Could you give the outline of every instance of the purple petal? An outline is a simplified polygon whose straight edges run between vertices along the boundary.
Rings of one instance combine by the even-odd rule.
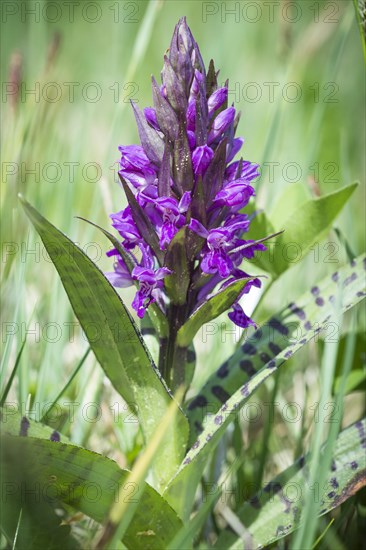
[[[220,108],[227,99],[228,95],[228,88],[224,87],[218,89],[209,97],[208,102],[208,108],[210,116],[214,111],[215,111]]]
[[[244,312],[241,306],[237,303],[232,306],[233,307],[233,311],[228,313],[228,316],[232,322],[233,322],[240,327],[245,328],[252,326],[257,329],[257,326],[252,319],[249,318]]]
[[[192,150],[195,148],[196,142],[195,132],[188,130],[187,133],[188,141],[190,149]]]
[[[161,229],[160,240],[160,246],[161,250],[165,250],[172,240],[177,232],[178,232],[178,228],[174,224],[170,222],[167,222],[162,225]]]
[[[120,257],[114,265],[114,271],[105,273],[106,278],[108,279],[111,284],[115,287],[123,288],[131,286],[133,284],[133,280],[124,262]]]
[[[161,280],[173,273],[172,272],[170,269],[164,267],[156,270],[156,278],[157,280]]]
[[[192,157],[192,162],[194,170],[196,177],[203,176],[207,169],[214,155],[214,153],[212,149],[206,145],[195,148],[193,152]]]
[[[189,229],[191,229],[191,230],[199,235],[204,238],[207,238],[209,234],[208,230],[197,220],[193,218],[192,218],[189,225]]]
[[[145,314],[147,308],[151,301],[140,291],[139,290],[136,294],[134,299],[132,303],[132,306],[135,310],[136,311],[139,318],[143,318]],[[146,305],[146,299],[148,303]]]
[[[144,267],[140,266],[136,266],[133,270],[132,273],[132,277],[136,280],[140,281],[141,282],[145,282],[149,285],[154,285],[156,281],[155,272],[151,269]]]
[[[213,141],[224,132],[233,121],[235,117],[235,110],[233,107],[229,107],[217,115],[217,117],[215,118],[208,137],[208,142],[209,144]]]
[[[195,128],[196,112],[196,100],[194,99],[190,101],[186,112],[187,126],[187,130],[190,131],[194,132]]]
[[[155,110],[156,109],[148,107],[150,108],[145,108],[144,111],[145,117],[150,126],[156,130],[160,130],[157,119]]]
[[[253,187],[252,187],[244,181],[240,180],[234,180],[228,184],[217,194],[215,198],[215,202],[231,207],[242,208],[248,203],[251,196],[255,194]]]
[[[187,191],[187,192],[184,193],[178,205],[178,209],[180,213],[186,213],[191,203],[191,193]]]
[[[229,162],[234,158],[241,148],[244,142],[244,139],[240,137],[236,138],[234,138],[232,142],[231,147],[228,146],[228,152],[226,162]]]

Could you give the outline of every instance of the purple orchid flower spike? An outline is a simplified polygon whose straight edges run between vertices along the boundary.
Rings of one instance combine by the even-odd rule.
[[[111,215],[113,227],[119,232],[123,246],[133,259],[134,269],[128,269],[116,250],[108,254],[117,255],[114,274],[107,275],[113,285],[121,287],[138,283],[138,290],[132,305],[141,319],[151,303],[155,302],[167,318],[170,329],[169,341],[174,343],[178,331],[199,304],[203,305],[217,288],[220,293],[225,290],[224,285],[243,276],[239,268],[243,260],[252,258],[256,250],[265,250],[262,242],[243,239],[243,234],[249,230],[250,218],[242,211],[255,194],[253,181],[259,175],[258,165],[242,159],[234,160],[245,140],[234,135],[240,118],[233,106],[228,106],[228,82],[219,88],[213,61],[207,74],[199,48],[184,18],[175,27],[168,54],[164,57],[161,86],[152,78],[153,107],[147,107],[142,111],[132,103],[140,139],[141,145],[120,146],[120,176],[129,204],[122,211]],[[239,304],[239,300],[253,285],[260,286],[259,278],[254,280],[232,303],[233,310],[229,314],[230,320],[242,327],[254,324]],[[174,363],[174,352],[161,353]]]

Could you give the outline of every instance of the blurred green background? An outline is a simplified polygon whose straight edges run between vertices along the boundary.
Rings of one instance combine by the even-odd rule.
[[[129,99],[138,100],[140,107],[151,106],[150,74],[159,77],[163,57],[178,19],[185,14],[207,65],[212,57],[220,71],[220,83],[230,78],[230,99],[242,113],[238,134],[245,136],[244,158],[262,164],[263,172],[257,184],[258,206],[270,210],[283,191],[300,182],[308,196],[332,191],[356,180],[362,182],[336,223],[356,255],[364,249],[364,175],[365,124],[363,51],[352,1],[203,2],[167,0],[119,2],[106,0],[101,2],[2,2],[1,64],[2,90],[2,252],[3,374],[7,375],[28,327],[29,332],[16,387],[17,399],[26,402],[29,394],[41,405],[53,399],[88,346],[79,329],[71,327],[74,319],[58,276],[17,202],[17,192],[21,192],[41,213],[76,242],[105,270],[111,270],[111,262],[104,256],[110,245],[100,233],[75,217],[82,216],[109,229],[109,213],[118,211],[126,204],[116,178],[117,145],[139,142]],[[333,231],[301,264],[295,265],[267,295],[265,311],[280,308],[346,259],[344,250]],[[90,355],[80,378],[70,391],[74,400],[98,399],[103,391],[102,376]],[[212,371],[234,346],[228,338],[225,346],[219,341],[201,345],[200,368]],[[83,442],[90,436],[91,426],[73,424],[73,440]],[[330,250],[323,243],[335,242],[335,263],[328,263]],[[131,297],[129,289],[123,292],[128,304]]]

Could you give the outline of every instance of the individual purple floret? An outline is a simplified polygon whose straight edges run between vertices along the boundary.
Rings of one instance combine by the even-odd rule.
[[[161,86],[152,78],[153,105],[141,111],[136,104],[132,104],[138,129],[141,145],[120,146],[121,157],[119,174],[129,205],[123,210],[111,216],[113,226],[121,235],[121,244],[130,260],[126,262],[116,249],[110,252],[116,259],[114,273],[109,273],[108,278],[114,286],[122,287],[138,283],[138,289],[132,305],[139,317],[143,317],[147,308],[153,302],[168,319],[172,338],[192,313],[216,292],[222,292],[226,285],[243,277],[249,280],[239,295],[232,300],[229,318],[243,328],[255,324],[244,312],[238,300],[254,286],[260,287],[261,282],[238,269],[243,260],[252,258],[256,250],[266,250],[261,242],[244,239],[250,225],[250,218],[242,211],[255,194],[252,182],[259,175],[258,165],[242,159],[233,161],[243,144],[243,139],[235,136],[240,114],[228,102],[228,81],[224,86],[218,87],[217,73],[211,60],[207,73],[198,47],[184,17],[176,26],[168,53],[164,58]]]

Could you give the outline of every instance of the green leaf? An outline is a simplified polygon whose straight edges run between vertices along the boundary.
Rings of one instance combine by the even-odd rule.
[[[186,248],[186,228],[184,227],[178,231],[170,243],[166,253],[164,265],[173,272],[165,280],[165,286],[172,303],[182,305],[186,303],[187,299],[187,292],[190,281]]]
[[[196,309],[183,326],[179,330],[177,336],[177,342],[179,346],[184,347],[188,346],[192,341],[195,335],[202,325],[217,317],[228,309],[235,301],[249,280],[250,280],[254,277],[241,279],[230,284],[224,289],[218,292],[212,297]]]
[[[99,269],[76,245],[44,218],[23,199],[21,199],[25,212],[38,232],[60,276],[74,311],[100,364],[116,389],[138,416],[146,441],[150,438],[159,424],[172,398],[150,356],[139,332],[129,313],[118,295]],[[163,488],[174,472],[184,455],[188,430],[186,418],[180,413],[172,425],[156,460],[154,472],[157,485]],[[164,468],[158,465],[164,456]]]
[[[255,214],[251,222],[249,231],[247,235],[247,238],[255,241],[263,237],[263,235],[271,235],[275,233],[274,227],[265,213],[261,210],[257,211],[255,209],[255,205],[250,202],[246,209],[248,215]],[[273,245],[276,241],[276,237],[273,237],[266,243],[267,249],[266,251],[257,251],[254,256],[250,261],[250,263],[262,269],[271,275],[273,270],[272,265],[273,261],[272,257],[273,253]]]
[[[257,224],[273,224],[275,231],[284,230],[283,234],[271,240],[271,251],[263,252],[256,255],[252,262],[269,272],[273,277],[277,277],[293,265],[301,261],[315,243],[323,239],[331,227],[332,223],[356,188],[357,182],[327,195],[309,200],[294,209],[290,215],[286,218],[288,210],[287,202],[283,199],[284,203],[281,216],[277,211],[274,219],[262,217]],[[297,197],[299,192],[297,186],[289,196]],[[247,238],[253,238],[250,231]],[[294,204],[295,199],[290,201]]]
[[[20,405],[12,403],[6,403],[0,410],[1,433],[14,436],[24,434],[30,437],[45,439],[51,439],[51,436],[57,437],[61,442],[68,443],[71,441],[66,437],[52,428],[40,422],[37,422],[25,416]]]
[[[349,265],[345,266],[331,276],[326,277],[317,287],[273,317],[236,351],[230,359],[224,363],[208,381],[195,398],[189,403],[187,411],[191,427],[191,444],[197,438],[184,460],[176,476],[170,484],[166,492],[168,500],[178,506],[177,499],[188,483],[191,487],[198,471],[202,471],[208,455],[216,446],[226,427],[235,417],[242,405],[267,378],[271,376],[295,353],[310,341],[317,338],[320,331],[334,330],[338,325],[329,322],[330,318],[350,309],[362,300],[366,295],[365,290],[363,258],[360,257]],[[184,517],[189,511],[189,502],[193,497],[190,489],[190,495],[186,495],[186,509],[181,512]],[[336,295],[342,300],[341,309],[337,304]]]
[[[32,506],[34,511],[34,521],[41,522],[38,512],[47,504],[57,509],[60,505],[68,505],[101,523],[107,518],[109,510],[118,496],[133,504],[138,487],[127,483],[130,472],[120,469],[116,463],[108,458],[76,446],[30,437],[19,437],[8,435],[2,435],[1,440],[3,479],[9,489],[8,514],[3,518],[7,532],[14,533],[14,524],[22,507],[28,515]],[[141,495],[139,504],[123,539],[124,544],[130,549],[160,549],[165,547],[182,525],[175,512],[151,486],[143,481],[144,489]]]
[[[361,434],[365,433],[366,423],[365,419],[341,431],[336,441],[333,457],[332,468],[328,473],[327,480],[323,487],[309,487],[307,468],[307,464],[312,458],[308,455],[301,458],[270,482],[251,499],[240,506],[236,514],[245,530],[244,540],[228,529],[224,530],[219,537],[214,548],[224,548],[230,550],[239,550],[264,547],[280,539],[295,530],[301,523],[301,512],[304,505],[304,495],[310,490],[315,491],[314,498],[321,502],[321,516],[340,505],[366,484],[366,463],[365,452]],[[321,452],[325,452],[326,445],[323,445]]]
[[[290,213],[300,209],[308,201],[312,201],[311,195],[309,187],[301,183],[292,183],[287,185],[274,204],[269,213],[269,217],[274,227],[278,228],[283,226],[284,220],[288,219]]]
[[[357,390],[365,392],[366,388],[366,373],[365,369],[358,368],[352,371],[347,377],[345,387],[345,394],[347,394]],[[342,382],[342,377],[336,377],[334,381],[334,392],[338,393],[340,387]]]
[[[359,391],[366,391],[366,336],[364,332],[358,332],[352,331],[355,343],[354,355],[352,363],[352,370],[347,375],[345,389],[345,394],[358,390]],[[340,388],[342,377],[343,366],[347,358],[347,340],[351,335],[351,331],[350,327],[348,332],[341,336],[339,343],[339,349],[337,359],[335,375],[332,393],[337,394]],[[324,346],[322,340],[320,343],[322,352]]]
[[[328,322],[328,318],[335,309],[334,300],[341,290],[342,296],[343,309],[347,310],[362,299],[365,286],[363,260],[361,255],[352,265],[343,266],[339,271],[325,278],[315,287],[266,322],[210,377],[194,399],[188,404],[187,413],[191,427],[191,435],[194,439],[199,433],[206,418],[215,413],[229,397],[272,361],[277,362],[275,366],[291,357],[295,352],[313,338],[317,341],[322,333],[328,339],[339,337],[337,325]]]

